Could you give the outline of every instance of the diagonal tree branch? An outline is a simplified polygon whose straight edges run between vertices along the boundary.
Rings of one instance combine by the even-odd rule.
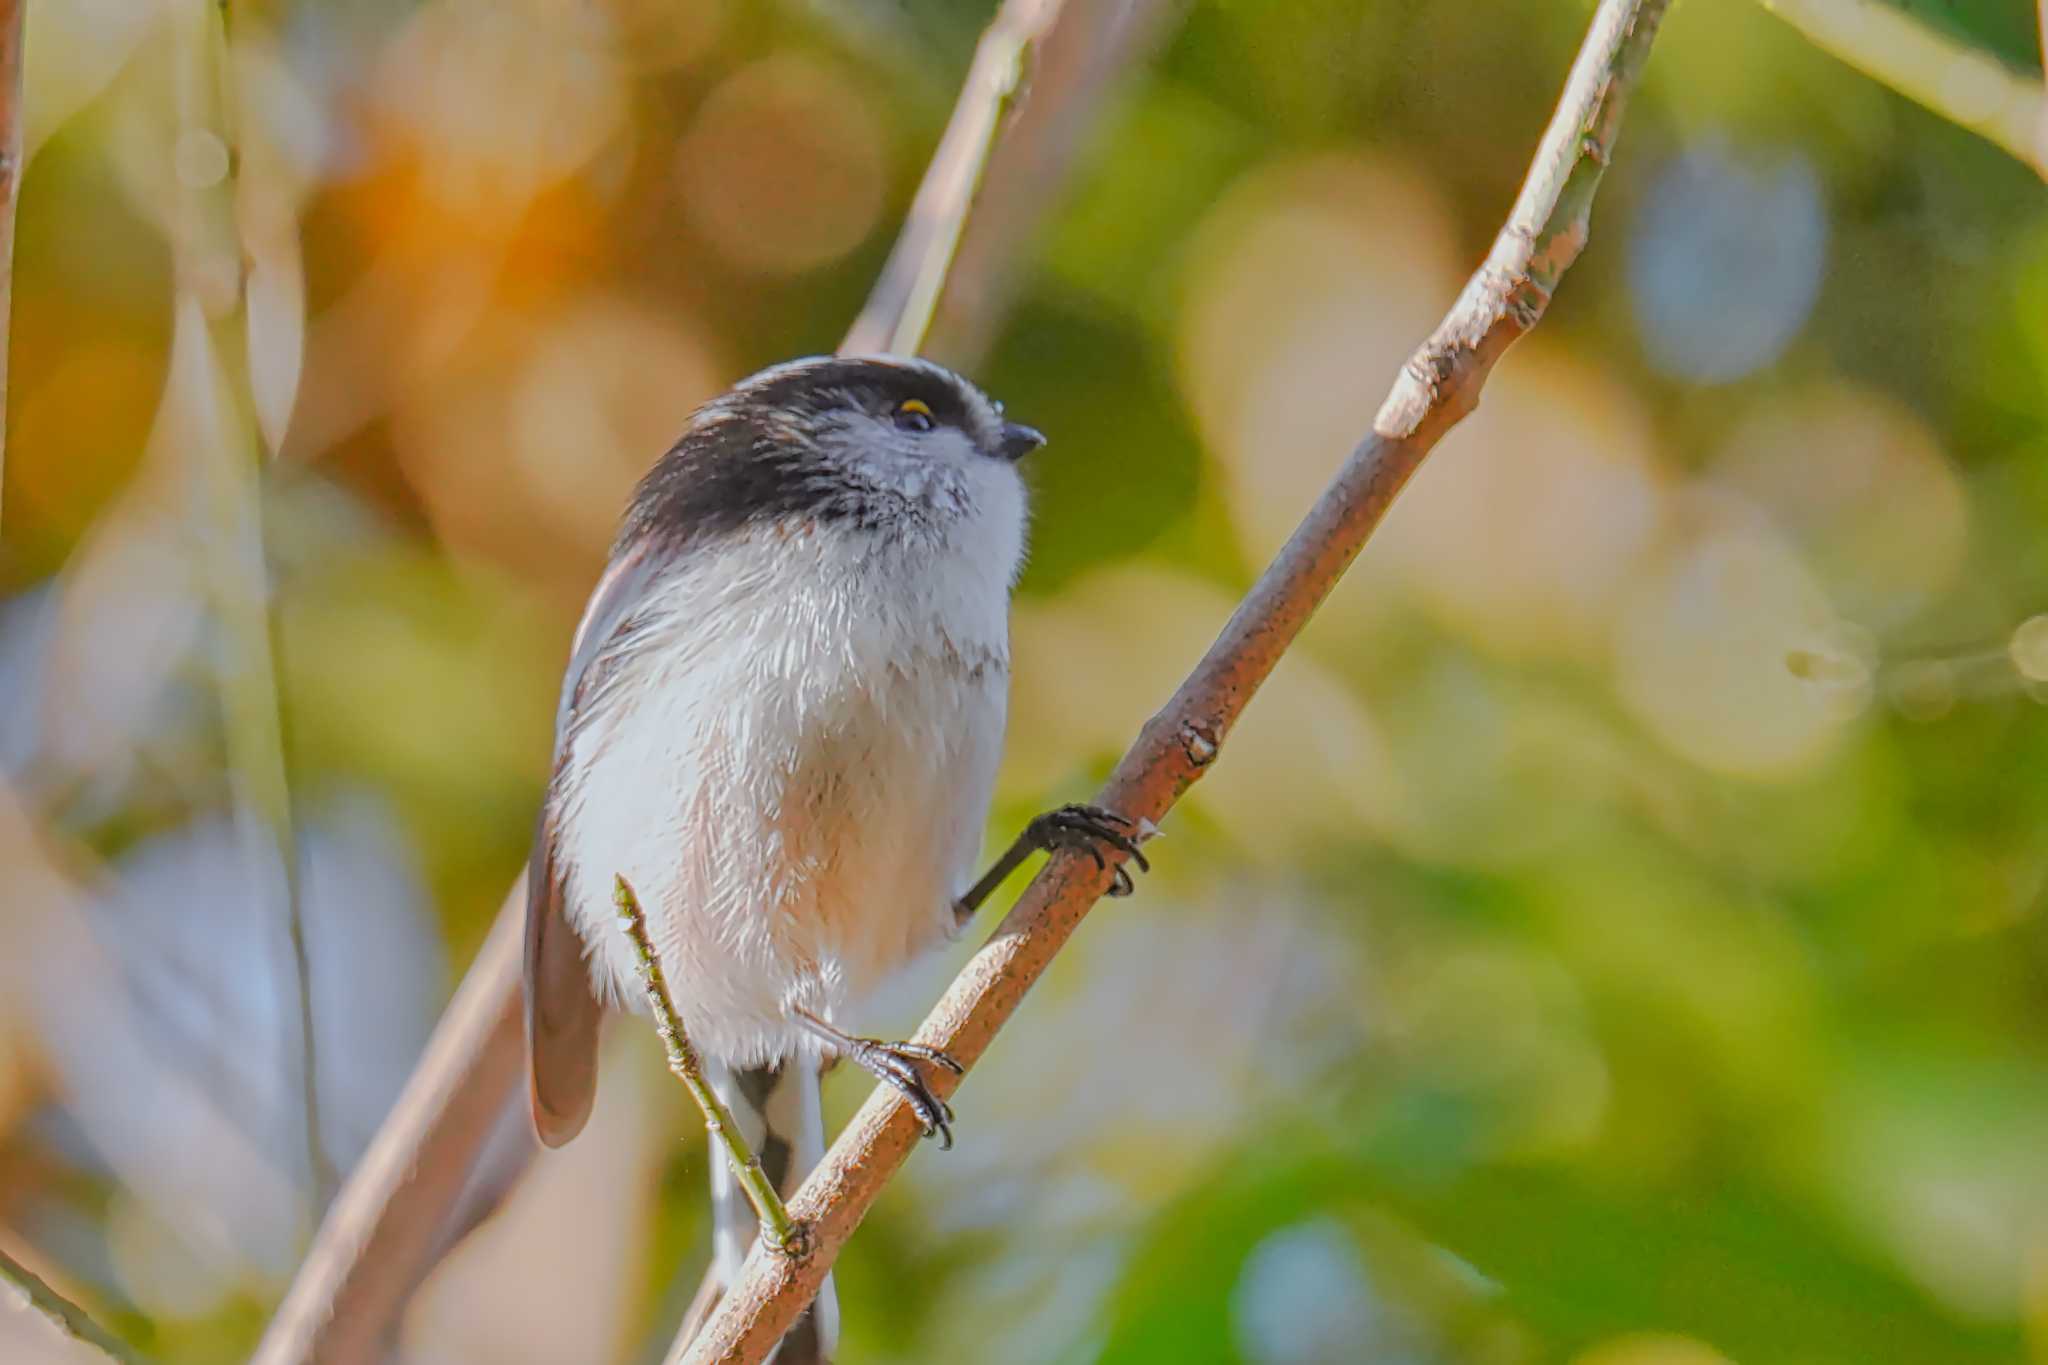
[[[1006,316],[1018,269],[1031,254],[1024,250],[1054,206],[1120,78],[1145,65],[1186,8],[1182,0],[1067,0],[1035,49],[1028,78],[1029,96],[991,155],[984,181],[947,277],[924,348],[930,355],[965,373],[977,368],[1001,319]]]
[[[949,122],[920,184],[900,234],[867,301],[842,342],[841,353],[915,354],[923,344],[970,213],[973,209],[1005,111],[1020,89],[1028,59],[1061,10],[1062,0],[1006,0],[982,35]]]
[[[0,486],[4,486],[5,425],[16,209],[22,175],[23,137],[22,63],[24,24],[28,0],[0,0]]]
[[[492,1127],[517,1089],[522,1063],[518,942],[526,897],[523,872],[507,894],[489,938],[468,971],[397,1101],[356,1168],[348,1174],[252,1359],[252,1365],[291,1365],[308,1360],[353,1365],[377,1361],[409,1299],[448,1238],[453,1216]],[[966,175],[940,149],[902,235],[921,244],[916,254],[900,243],[882,280],[840,349],[869,349],[868,332],[913,353],[921,347],[933,304],[930,281],[943,282],[993,139],[998,155],[1011,132],[1063,121],[1065,100],[1084,97],[1094,86],[1071,82],[1025,90],[1009,127],[1002,126],[998,109],[966,107],[1008,102],[1014,93],[1008,81],[967,80],[947,138],[966,147],[975,164]],[[1011,22],[1008,31],[1084,47],[1103,4],[1153,3],[1158,0],[1010,0],[1040,18],[1027,27]],[[1049,149],[1034,171],[1045,195],[1052,193],[1070,165],[1073,141]],[[977,257],[993,272],[1001,252],[990,246]],[[972,139],[951,136],[951,127],[987,129]],[[1032,61],[1028,44],[1011,57],[1012,65]],[[1124,43],[1123,53],[1134,60],[1140,49]],[[1003,244],[1013,251],[1023,243],[1014,236]],[[904,280],[927,281],[913,290]]]
[[[1176,694],[1145,727],[1104,788],[1097,802],[1135,819],[1158,822],[1213,762],[1231,725],[1368,538],[1401,486],[1445,432],[1471,410],[1498,356],[1539,321],[1557,283],[1587,241],[1590,206],[1616,134],[1625,99],[1644,63],[1667,0],[1602,0],[1516,204],[1489,255],[1438,329],[1404,367],[1373,426]],[[799,1260],[754,1248],[737,1282],[682,1358],[689,1365],[760,1362],[811,1299],[845,1242],[919,1139],[919,1126],[901,1098],[879,1087],[790,1204],[791,1214],[811,1227],[813,1255]],[[1056,855],[940,1001],[916,1037],[971,1066],[1108,885],[1112,874],[1078,853]],[[934,1088],[948,1094],[956,1082],[940,1075]]]
[[[129,1362],[136,1358],[125,1345],[94,1322],[83,1310],[14,1258],[0,1250],[0,1304],[13,1299],[13,1305],[34,1312],[43,1317],[58,1333],[91,1347],[114,1362]]]
[[[486,1139],[516,1088],[522,1060],[518,975],[525,894],[523,875],[510,891],[489,935],[444,1013],[392,1111],[330,1205],[311,1246],[252,1358],[252,1365],[308,1361],[365,1363],[377,1361],[409,1297],[428,1270]]]
[[[1970,47],[1883,0],[1760,0],[1761,4],[1822,49],[1951,122],[1972,131],[2048,177],[2048,93],[2041,82],[2028,80],[1988,53]],[[2043,23],[2048,26],[2048,0],[2043,0]]]

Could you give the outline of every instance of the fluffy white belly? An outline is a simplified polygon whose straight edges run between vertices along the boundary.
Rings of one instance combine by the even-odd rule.
[[[703,1052],[742,1067],[815,1049],[787,1020],[793,1006],[834,1019],[912,957],[953,929],[953,899],[971,881],[1001,744],[1008,679],[1003,601],[990,613],[917,587],[931,566],[865,553],[856,567],[834,561],[847,547],[820,544],[794,560],[787,543],[768,554],[742,546],[666,588],[660,620],[635,644],[601,707],[572,737],[560,850],[567,863],[568,915],[584,940],[602,998],[642,1006],[632,955],[611,903],[613,876],[623,873],[640,897],[687,1033]]]

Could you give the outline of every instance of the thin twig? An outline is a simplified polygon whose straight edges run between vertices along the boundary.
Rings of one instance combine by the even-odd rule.
[[[842,342],[841,353],[915,354],[921,347],[985,171],[1006,108],[1016,94],[1030,53],[1060,12],[1062,0],[1007,0],[983,33],[948,124],[911,205],[906,222],[865,306]]]
[[[1975,49],[1920,21],[1895,4],[1871,0],[1759,0],[1817,46],[1942,117],[1981,136],[2048,178],[2048,97],[2041,82],[2026,79],[1987,52]]]
[[[115,1361],[131,1363],[135,1358],[127,1346],[102,1328],[82,1309],[4,1251],[0,1251],[0,1285],[11,1291],[0,1298],[13,1300],[13,1306],[35,1312],[51,1324],[54,1329],[73,1340],[91,1347]]]
[[[283,1365],[287,1362],[375,1362],[384,1358],[387,1336],[430,1263],[483,1144],[518,1083],[523,1062],[518,981],[525,896],[524,876],[517,881],[386,1120],[327,1211],[313,1244],[252,1358],[252,1365]]]
[[[1627,93],[1637,78],[1666,5],[1665,0],[1602,0],[1516,204],[1492,251],[1437,331],[1404,368],[1365,441],[1357,448],[1175,696],[1144,728],[1097,801],[1134,819],[1158,821],[1213,762],[1232,723],[1375,528],[1393,496],[1441,436],[1475,406],[1483,379],[1506,348],[1538,322],[1560,277],[1585,244],[1592,197],[1610,153]],[[760,1362],[807,1304],[869,1207],[917,1143],[920,1127],[900,1096],[878,1088],[791,1202],[791,1212],[812,1230],[816,1250],[802,1262],[755,1251],[684,1359],[692,1364]],[[1055,857],[949,989],[916,1036],[971,1066],[1112,879],[1088,857],[1070,851]],[[935,1088],[949,1093],[954,1079],[937,1075]]]
[[[313,1360],[341,1365],[377,1361],[395,1322],[429,1268],[494,1121],[514,1096],[523,1062],[518,950],[526,898],[523,873],[509,891],[490,934],[433,1033],[408,1083],[364,1155],[342,1185],[252,1359],[252,1365],[290,1365]],[[883,336],[907,335],[912,296],[885,281],[875,289],[896,301],[885,310],[865,309]],[[1026,90],[1022,109],[1033,115],[1054,91]],[[950,257],[953,248],[939,235],[925,233],[919,238]],[[963,101],[979,93],[971,87],[962,91]],[[974,186],[954,180],[963,193]]]
[[[22,59],[26,0],[0,0],[0,488],[4,488],[5,454],[5,416],[7,392],[15,224],[22,169],[23,142]]]
[[[791,1219],[781,1198],[724,1103],[703,1076],[694,1049],[685,1035],[636,894],[623,875],[616,875],[614,897],[620,924],[634,946],[636,961],[671,1072],[680,1079],[705,1115],[707,1131],[722,1145],[736,1177],[761,1222],[762,1233],[770,1245],[789,1254],[801,1254],[803,1231]]]
[[[245,273],[233,212],[238,165],[232,73],[225,28],[227,8],[217,0],[185,0],[186,50],[179,68],[178,121],[181,138],[215,138],[222,144],[224,175],[214,186],[194,185],[185,195],[177,241],[178,288],[198,301],[206,319],[209,348],[228,380],[213,399],[225,411],[215,434],[219,448],[196,452],[204,468],[205,491],[214,528],[206,537],[210,586],[225,628],[226,654],[217,675],[239,821],[253,820],[282,877],[286,936],[294,972],[298,1046],[294,1062],[313,1210],[320,1211],[335,1187],[336,1175],[326,1152],[318,1091],[317,1046],[295,819],[287,769],[279,616],[271,590],[263,526],[262,469],[247,377]]]
[[[1032,50],[1029,97],[1015,111],[992,155],[967,226],[961,237],[922,350],[956,369],[970,374],[979,367],[999,319],[1005,316],[1029,244],[1058,203],[1075,164],[1101,125],[1101,111],[1122,77],[1143,67],[1184,10],[1183,0],[1068,0]]]

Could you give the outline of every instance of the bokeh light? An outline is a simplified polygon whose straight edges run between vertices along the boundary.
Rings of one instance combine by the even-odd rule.
[[[615,35],[602,9],[532,0],[503,4],[479,0],[432,0],[416,9],[385,48],[374,77],[373,103],[384,131],[418,162],[421,181],[451,211],[485,216],[515,208],[538,188],[571,173],[592,158],[607,139],[624,133],[626,108]]]
[[[1343,455],[1368,428],[1383,396],[1384,382],[1433,328],[1460,277],[1445,209],[1417,171],[1388,162],[1324,155],[1263,166],[1232,188],[1198,228],[1191,245],[1179,354],[1182,391],[1206,438],[1230,472],[1228,504],[1256,561],[1281,544]]]
[[[1763,405],[1733,429],[1708,469],[1712,485],[1737,493],[1767,514],[1776,528],[1794,539],[1841,613],[1876,631],[1910,621],[1950,588],[1966,557],[1969,531],[1967,498],[1954,469],[1924,422],[1895,402],[1847,386],[1814,386],[1789,401]]]
[[[772,58],[733,74],[708,96],[678,151],[678,190],[691,223],[725,258],[751,269],[792,274],[829,263],[856,247],[876,227],[885,189],[882,134],[864,91],[833,68],[805,57]]]
[[[1648,359],[1674,377],[1698,383],[1727,383],[1767,366],[1784,353],[1808,317],[1822,284],[1828,242],[1827,219],[1815,173],[1799,152],[1786,150],[1767,160],[1746,161],[1721,144],[1708,141],[1672,161],[1652,183],[1629,243],[1630,295]]]
[[[1824,650],[1835,620],[1826,596],[1795,550],[1767,527],[1713,506],[1701,506],[1699,529],[1679,541],[1664,562],[1648,569],[1636,583],[1615,638],[1615,669],[1620,693],[1634,714],[1673,751],[1710,770],[1760,777],[1791,776],[1819,761],[1840,741],[1845,718],[1837,689],[1817,684],[1792,662]]]
[[[2023,677],[2032,682],[2048,681],[2048,615],[2037,615],[2028,618],[2015,629],[2009,643],[2009,653],[2015,667]]]

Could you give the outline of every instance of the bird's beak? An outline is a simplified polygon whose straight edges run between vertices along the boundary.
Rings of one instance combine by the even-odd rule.
[[[1038,431],[1028,426],[1006,422],[1003,427],[999,443],[999,451],[1002,457],[1014,463],[1021,460],[1045,444],[1046,438]]]

